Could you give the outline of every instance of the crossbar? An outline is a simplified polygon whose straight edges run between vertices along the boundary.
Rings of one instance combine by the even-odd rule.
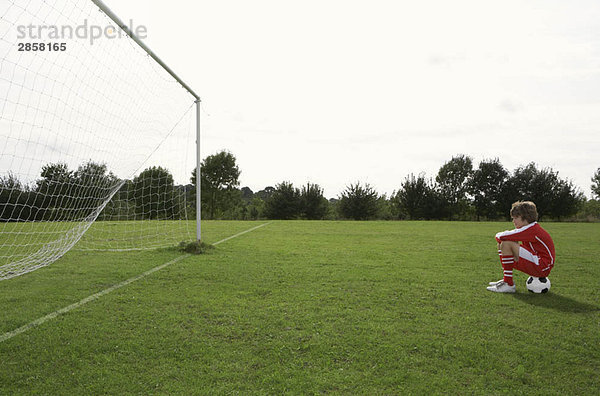
[[[100,0],[90,0],[95,4],[112,20],[130,37],[150,56],[159,64],[177,81],[198,101],[200,101],[200,97],[171,69],[151,50],[137,37],[125,23]]]

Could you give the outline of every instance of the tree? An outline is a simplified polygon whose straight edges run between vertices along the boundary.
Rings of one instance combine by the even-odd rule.
[[[243,187],[241,190],[241,196],[242,200],[248,203],[253,200],[254,195],[253,191],[248,187]]]
[[[369,184],[361,185],[359,181],[355,184],[350,184],[339,197],[338,208],[340,215],[344,218],[350,218],[356,220],[367,220],[376,217],[379,209],[378,194]]]
[[[133,189],[132,193],[136,206],[136,215],[138,219],[171,219],[180,217],[180,212],[179,201],[175,195],[174,182],[173,177],[168,170],[159,166],[153,166],[142,171],[138,176],[133,179],[132,187]]]
[[[592,199],[587,201],[583,203],[581,210],[581,215],[584,220],[591,221],[600,220],[600,200],[596,200]]]
[[[255,195],[255,196],[264,201],[267,201],[270,197],[275,191],[275,188],[271,186],[267,186],[262,190],[258,191]]]
[[[22,221],[33,220],[32,215],[32,211],[33,201],[35,198],[29,186],[22,184],[12,172],[8,172],[7,177],[0,177],[0,222],[17,221]]]
[[[551,216],[559,220],[565,217],[574,216],[584,204],[586,200],[584,194],[569,181],[563,180],[559,180],[553,191],[554,198],[550,210]]]
[[[265,202],[261,199],[257,197],[254,197],[248,206],[248,215],[249,219],[256,220],[262,217],[263,217],[265,208]]]
[[[266,217],[270,219],[277,219],[286,220],[298,218],[300,215],[300,191],[291,184],[293,183],[284,181],[276,186],[275,190],[273,193],[265,202],[264,212]]]
[[[592,193],[597,197],[595,198],[600,199],[600,169],[599,167],[592,178],[592,187],[591,185]]]
[[[392,200],[387,198],[388,197],[384,194],[378,197],[378,202],[377,219],[386,220],[392,220],[395,218],[394,213],[394,209],[393,205]]]
[[[204,159],[201,164],[201,179],[202,201],[202,208],[207,211],[208,218],[214,219],[217,212],[223,213],[237,206],[241,198],[241,194],[235,192],[237,186],[239,186],[239,177],[241,173],[236,163],[236,159],[234,155],[226,151],[222,151]],[[196,169],[192,172],[191,182],[195,188],[191,198],[195,201]]]
[[[315,184],[307,183],[306,186],[303,186],[300,194],[300,208],[301,216],[310,220],[323,219],[326,215],[328,211],[328,201],[323,195],[323,190],[319,185]]]
[[[94,212],[112,192],[111,190],[119,183],[118,178],[110,172],[108,172],[106,164],[100,164],[90,161],[80,166],[73,174],[74,185],[73,194],[77,199],[74,199],[73,218],[83,218]]]
[[[443,165],[440,169],[436,177],[436,181],[439,187],[441,195],[447,201],[451,215],[459,216],[465,213],[468,207],[467,194],[469,191],[469,181],[473,172],[473,166],[471,157],[463,155],[457,155]]]
[[[113,197],[105,207],[99,216],[100,220],[110,221],[119,220],[136,220],[136,205],[133,192],[134,192],[133,180],[125,180],[117,192],[113,196]]]
[[[23,189],[23,185],[13,173],[9,171],[6,177],[4,177],[0,176],[0,188],[5,191],[17,190],[21,190]]]
[[[431,180],[427,181],[423,174],[416,177],[412,174],[407,176],[401,187],[391,198],[392,204],[400,218],[408,218],[412,220],[427,219],[439,219],[445,217],[446,213],[446,205],[440,193],[436,191],[435,186]]]
[[[510,216],[509,211],[513,203],[521,199],[519,191],[519,182],[514,176],[509,173],[509,175],[500,189],[498,201],[499,212],[505,219],[510,220]]]
[[[558,181],[557,175],[550,169],[537,170],[535,163],[531,163],[526,166],[517,168],[513,175],[516,183],[519,200],[530,200],[536,203],[537,208],[540,219],[551,211],[552,202],[554,197],[553,190]]]
[[[582,202],[583,194],[576,189],[571,182],[566,181],[559,178],[558,173],[554,171],[550,168],[538,169],[535,163],[531,163],[526,166],[517,168],[506,185],[506,189],[512,193],[512,202],[519,200],[528,200],[532,201],[536,204],[540,220],[543,216],[547,216],[559,218],[575,214]],[[510,206],[507,202],[507,213]],[[504,194],[505,198],[510,194]]]
[[[500,217],[505,214],[506,208],[502,207],[502,191],[505,183],[509,176],[508,172],[501,164],[497,158],[493,160],[485,161],[480,162],[478,169],[473,172],[469,185],[469,192],[473,197],[473,202],[477,217],[483,216],[489,219],[494,219]]]
[[[60,163],[49,164],[42,167],[41,176],[42,178],[35,182],[37,186],[35,190],[37,194],[35,205],[38,209],[38,213],[36,215],[36,219],[41,220],[41,219],[51,221],[59,219],[69,219],[72,217],[73,195],[72,190],[74,186],[73,172],[69,170],[67,164],[58,162]]]

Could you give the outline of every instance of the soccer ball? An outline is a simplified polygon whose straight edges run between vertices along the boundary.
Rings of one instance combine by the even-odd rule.
[[[545,277],[536,277],[530,276],[526,282],[526,286],[529,292],[536,293],[545,293],[549,291],[551,284],[549,278]]]

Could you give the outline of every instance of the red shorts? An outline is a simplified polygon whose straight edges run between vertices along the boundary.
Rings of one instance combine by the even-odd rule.
[[[515,263],[513,268],[532,276],[537,277],[547,277],[552,269],[552,264],[543,259],[539,257],[533,252],[527,249],[525,246],[521,245],[519,251],[519,260]]]

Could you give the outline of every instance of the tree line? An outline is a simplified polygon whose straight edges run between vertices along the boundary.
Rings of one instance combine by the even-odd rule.
[[[16,221],[78,221],[97,217],[102,220],[122,220],[185,219],[187,186],[175,186],[173,177],[167,169],[160,167],[148,167],[132,180],[121,180],[108,170],[106,165],[89,161],[74,170],[70,170],[67,164],[61,162],[48,164],[42,167],[40,178],[30,185],[23,183],[12,173],[0,178],[0,222]],[[112,200],[105,202],[112,195]]]
[[[578,218],[584,220],[600,220],[600,200],[587,198],[571,181],[560,178],[558,172],[550,168],[540,168],[534,163],[521,166],[510,173],[497,159],[481,161],[476,169],[470,156],[455,155],[442,166],[434,178],[423,174],[406,176],[391,195],[380,194],[370,184],[358,182],[349,184],[335,199],[326,199],[319,184],[309,183],[298,188],[286,180],[256,192],[247,187],[240,188],[239,178],[241,173],[233,153],[222,151],[204,159],[201,164],[201,210],[204,219],[342,219],[368,220],[372,219],[443,220],[496,220],[506,218],[511,204],[518,200],[533,200],[537,204],[540,218],[557,220]],[[189,185],[176,185],[169,170],[159,166],[146,168],[131,180],[121,180],[108,170],[106,165],[89,161],[71,171],[65,163],[48,164],[42,168],[40,178],[30,185],[23,183],[12,173],[0,178],[0,221],[71,221],[97,215],[99,220],[167,220],[194,219],[196,215],[196,169],[192,171]],[[600,167],[592,177],[592,191],[596,198],[600,198]],[[104,202],[112,193],[113,197],[108,203]]]
[[[299,188],[287,180],[254,193],[249,187],[239,188],[239,170],[233,154],[224,151],[215,155],[207,157],[203,163],[202,210],[205,218],[242,219],[344,219],[367,220],[373,219],[442,220],[496,220],[508,218],[508,211],[512,203],[519,200],[532,200],[536,203],[541,219],[561,220],[565,219],[600,220],[600,200],[587,200],[583,193],[571,181],[561,178],[558,172],[550,168],[540,168],[534,163],[520,166],[511,173],[496,159],[481,161],[475,169],[471,156],[457,155],[442,165],[434,179],[423,174],[406,176],[391,195],[380,194],[370,184],[358,182],[349,184],[337,198],[327,200],[318,184],[309,183]],[[600,167],[592,178],[592,190],[596,198],[600,198]],[[208,194],[210,198],[205,199],[203,194]]]

